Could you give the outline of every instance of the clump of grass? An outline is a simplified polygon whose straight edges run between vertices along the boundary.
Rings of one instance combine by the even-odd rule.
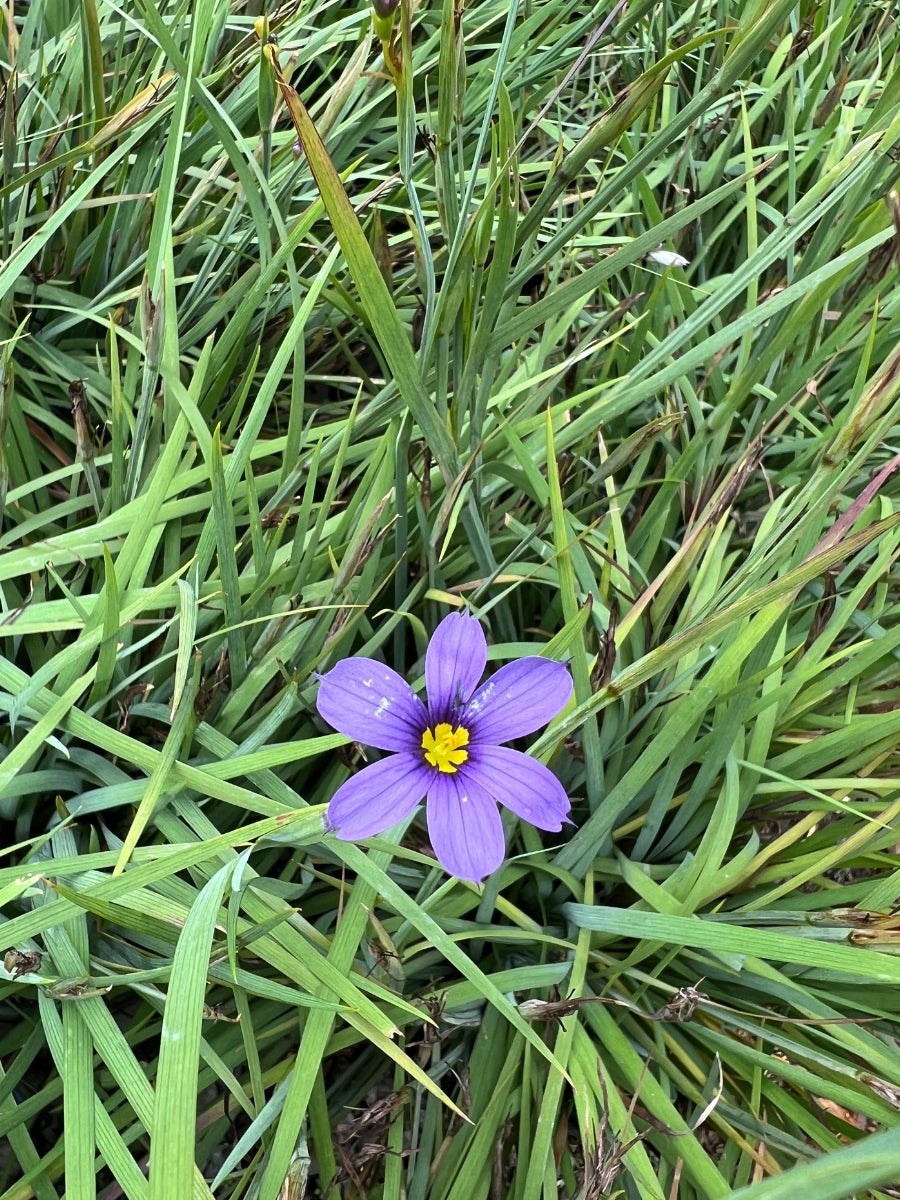
[[[338,1197],[679,1198],[893,1195],[900,1069],[895,1012],[900,621],[898,617],[898,28],[889,3],[705,3],[616,6],[403,3],[377,39],[366,6],[301,3],[257,21],[256,7],[77,4],[56,0],[9,12],[3,26],[0,311],[0,655],[3,974],[0,986],[0,1200]],[[443,875],[416,820],[362,848],[324,835],[322,809],[360,755],[315,716],[316,673],[346,654],[378,656],[416,681],[430,629],[460,603],[484,621],[494,663],[541,651],[570,661],[576,700],[530,750],[554,768],[574,799],[572,831],[554,838],[509,823],[510,858],[482,890]]]

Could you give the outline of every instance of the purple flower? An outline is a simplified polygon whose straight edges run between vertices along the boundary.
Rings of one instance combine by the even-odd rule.
[[[357,840],[378,834],[403,819],[427,796],[427,821],[432,848],[447,872],[477,883],[501,864],[506,848],[497,801],[533,825],[551,831],[560,830],[571,805],[565,791],[554,775],[538,761],[499,743],[533,733],[559,712],[572,694],[572,682],[565,665],[540,657],[529,657],[505,665],[479,687],[487,657],[486,639],[478,621],[466,612],[454,612],[440,622],[428,646],[425,659],[427,706],[397,672],[372,659],[344,659],[322,678],[316,705],[322,717],[348,738],[394,753],[360,770],[337,790],[326,812],[330,830],[343,840]]]

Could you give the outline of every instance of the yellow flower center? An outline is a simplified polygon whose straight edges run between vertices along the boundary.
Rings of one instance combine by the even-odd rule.
[[[432,766],[445,773],[455,773],[458,767],[468,759],[468,752],[462,748],[469,743],[469,731],[460,725],[455,729],[448,723],[440,723],[432,731],[429,727],[423,734],[421,743],[426,761]]]

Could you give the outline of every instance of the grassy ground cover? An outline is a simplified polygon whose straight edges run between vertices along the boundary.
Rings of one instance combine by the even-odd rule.
[[[900,432],[900,30],[893,0],[636,0],[620,3],[407,0],[375,29],[367,4],[139,0],[10,0],[0,7],[0,499],[0,906],[0,1200],[298,1200],[303,1196],[422,1200],[707,1200],[900,1195],[899,919],[900,875]],[[446,876],[417,817],[360,846],[324,834],[324,805],[367,756],[316,715],[317,674],[351,654],[381,658],[419,687],[428,637],[443,615],[463,604],[483,622],[491,668],[533,653],[570,663],[575,697],[545,733],[522,746],[552,768],[573,798],[573,826],[545,835],[506,815],[508,859],[481,887]]]

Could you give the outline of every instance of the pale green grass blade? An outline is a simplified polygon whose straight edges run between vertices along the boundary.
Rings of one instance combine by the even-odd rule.
[[[199,1059],[202,1011],[206,986],[206,967],[215,925],[231,872],[229,867],[222,867],[203,887],[186,921],[175,950],[163,1019],[154,1109],[154,1134],[157,1153],[150,1159],[149,1200],[191,1194],[195,1177],[194,1145],[197,1110],[197,1067]]]
[[[824,1159],[798,1167],[776,1178],[749,1185],[732,1193],[739,1200],[779,1200],[798,1193],[815,1194],[825,1200],[838,1200],[858,1194],[861,1188],[870,1189],[892,1182],[896,1176],[896,1156],[900,1138],[900,1130],[892,1130],[871,1136],[854,1146],[843,1147]]]

